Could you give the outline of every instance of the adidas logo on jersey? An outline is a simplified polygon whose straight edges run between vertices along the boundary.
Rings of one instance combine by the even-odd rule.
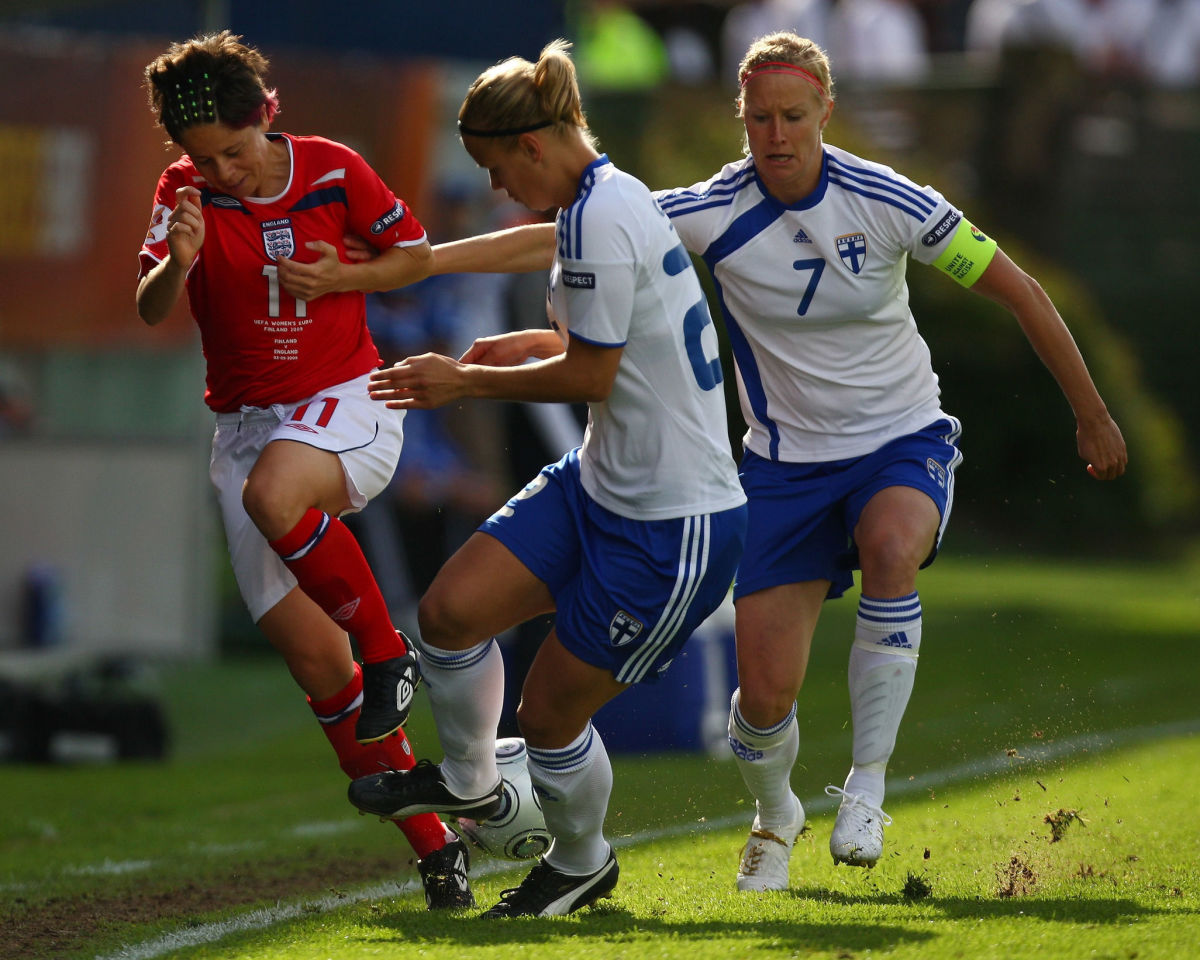
[[[810,244],[813,242],[803,229],[799,229],[793,238],[793,243],[806,243]]]

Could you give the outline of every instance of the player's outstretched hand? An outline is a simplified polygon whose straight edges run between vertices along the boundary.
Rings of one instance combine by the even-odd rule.
[[[370,398],[384,402],[389,409],[433,409],[464,396],[466,392],[465,365],[449,357],[431,353],[426,353],[397,362],[391,367],[382,368],[371,373],[368,387]]]
[[[337,248],[325,241],[318,240],[306,242],[305,247],[319,254],[315,262],[304,263],[282,256],[276,259],[280,284],[288,294],[300,300],[311,301],[328,292],[338,289],[343,266],[338,256]]]

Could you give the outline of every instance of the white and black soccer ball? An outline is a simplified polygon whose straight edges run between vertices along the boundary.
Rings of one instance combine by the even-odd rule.
[[[494,815],[482,821],[460,818],[452,824],[461,835],[488,854],[509,860],[526,860],[538,857],[548,849],[552,838],[547,830],[541,808],[528,773],[526,747],[523,738],[503,738],[496,742],[496,761],[502,780],[502,805]]]

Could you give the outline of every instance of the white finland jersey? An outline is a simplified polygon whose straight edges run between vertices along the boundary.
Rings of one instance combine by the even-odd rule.
[[[865,455],[893,439],[926,426],[940,416],[938,381],[909,307],[905,275],[908,253],[922,263],[933,263],[963,217],[935,189],[918,186],[889,168],[826,144],[820,182],[810,196],[789,207],[768,196],[758,179],[752,158],[728,165],[707,182],[653,194],[689,249],[703,258],[714,277],[734,354],[742,412],[748,425],[745,446],[764,458],[794,462],[821,462]]]
[[[630,519],[655,520],[723,511],[745,502],[729,447],[717,338],[697,276],[678,236],[641,181],[618,170],[603,155],[583,172],[575,202],[557,215],[557,252],[550,276],[550,312],[562,335],[623,350],[612,391],[604,402],[591,403],[581,454],[581,481],[588,494],[603,507]]]

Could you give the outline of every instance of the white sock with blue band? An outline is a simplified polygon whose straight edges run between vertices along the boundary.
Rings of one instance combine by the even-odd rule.
[[[449,651],[420,643],[422,678],[432,709],[444,755],[441,765],[443,777],[450,790],[459,797],[469,798],[481,796],[493,788],[499,779],[495,758],[496,735],[503,705],[504,685],[504,667],[501,652],[494,639],[489,639],[464,651]]]
[[[754,727],[745,720],[739,709],[740,687],[732,696],[728,733],[731,749],[744,781],[757,802],[757,811],[761,827],[772,831],[785,829],[795,821],[796,813],[789,777],[798,755],[799,738],[795,704],[781,721],[767,729]]]
[[[918,592],[889,600],[860,596],[854,641],[849,660],[848,675],[853,725],[853,765],[845,784],[846,792],[860,795],[873,805],[881,806],[884,798],[886,767],[894,749],[899,727],[909,700],[914,681],[922,630],[922,610]]]

